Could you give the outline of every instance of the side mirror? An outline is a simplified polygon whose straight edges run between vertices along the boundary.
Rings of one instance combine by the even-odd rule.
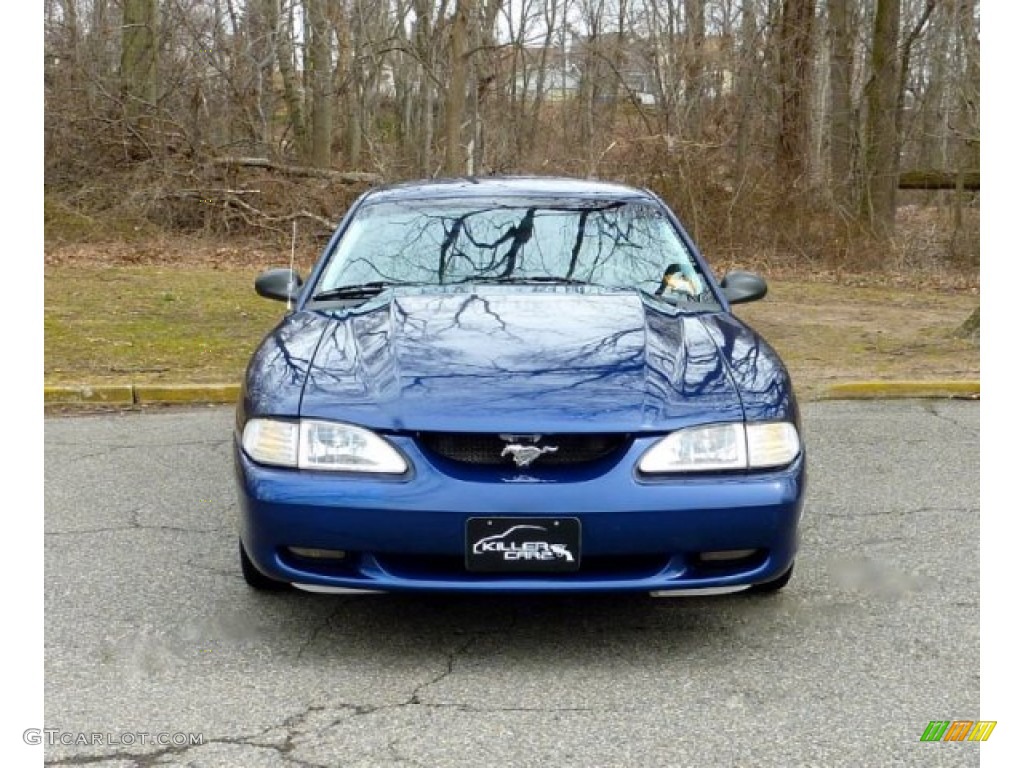
[[[255,292],[262,297],[282,301],[294,301],[298,295],[303,282],[301,276],[292,269],[284,268],[276,268],[264,272],[255,279]]]
[[[731,271],[723,278],[720,284],[728,301],[733,304],[756,301],[765,297],[768,291],[767,283],[763,278],[756,274],[744,271]]]

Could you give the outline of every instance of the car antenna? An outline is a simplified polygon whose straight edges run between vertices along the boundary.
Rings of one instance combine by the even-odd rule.
[[[293,218],[293,229],[291,246],[290,267],[290,271],[288,288],[287,309],[290,313],[292,309],[292,294],[294,287],[294,266],[297,224],[297,220]]]

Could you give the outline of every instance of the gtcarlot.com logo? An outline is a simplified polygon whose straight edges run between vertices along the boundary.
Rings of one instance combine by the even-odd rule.
[[[118,733],[105,732],[72,732],[46,728],[28,728],[23,733],[23,740],[27,745],[66,746],[136,746],[145,745],[185,747],[203,745],[203,734],[177,732],[173,733],[163,732],[152,733],[135,731]]]
[[[997,721],[930,721],[920,738],[921,742],[956,741],[987,741],[995,727]]]

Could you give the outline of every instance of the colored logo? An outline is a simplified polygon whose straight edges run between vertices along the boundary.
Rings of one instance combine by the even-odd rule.
[[[932,742],[943,741],[987,741],[998,721],[930,721],[919,740]]]

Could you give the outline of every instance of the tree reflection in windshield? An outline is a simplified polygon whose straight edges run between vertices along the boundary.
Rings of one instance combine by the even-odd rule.
[[[507,199],[484,202],[443,200],[383,203],[366,206],[358,213],[332,255],[317,290],[382,281],[433,285],[542,279],[578,281],[614,288],[636,288],[651,294],[657,293],[667,269],[676,266],[689,281],[694,300],[715,301],[699,268],[669,220],[657,207],[642,202],[596,201],[587,203]]]

